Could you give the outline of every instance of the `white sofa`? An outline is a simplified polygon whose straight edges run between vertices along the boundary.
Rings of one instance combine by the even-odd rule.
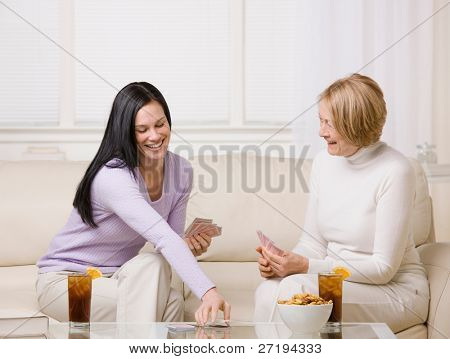
[[[308,197],[306,182],[312,162],[289,159],[261,158],[253,156],[235,155],[197,158],[191,161],[194,168],[194,186],[188,208],[187,223],[198,217],[212,218],[223,227],[223,236],[214,239],[209,251],[198,259],[201,265],[231,304],[233,320],[252,320],[254,291],[261,281],[257,269],[255,248],[258,243],[255,231],[260,229],[276,241],[280,247],[289,249],[293,247],[300,235]],[[9,162],[0,160],[0,316],[33,315],[39,313],[34,286],[37,270],[34,262],[44,254],[51,239],[67,220],[76,187],[87,166],[87,162],[35,161]],[[414,217],[414,236],[423,261],[427,267],[431,291],[431,299],[428,323],[410,328],[396,335],[401,338],[449,338],[450,331],[450,243],[434,243],[431,205],[426,178],[419,164],[412,160],[417,176],[417,190]],[[185,320],[192,320],[198,301],[188,288],[174,274],[173,285],[183,292],[185,299]]]

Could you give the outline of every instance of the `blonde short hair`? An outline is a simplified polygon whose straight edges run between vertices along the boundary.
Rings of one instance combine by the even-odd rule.
[[[369,77],[358,74],[353,75],[337,80],[326,89],[319,95],[319,100],[325,102],[331,114],[333,126],[340,135],[348,142],[359,147],[364,147],[374,143],[380,139],[387,114],[386,105],[381,88],[374,80]]]

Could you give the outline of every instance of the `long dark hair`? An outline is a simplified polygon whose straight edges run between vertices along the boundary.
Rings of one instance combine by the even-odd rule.
[[[139,164],[137,146],[135,136],[135,118],[138,111],[145,105],[152,101],[157,101],[162,107],[171,129],[171,119],[168,106],[163,96],[159,90],[151,84],[144,82],[135,82],[129,84],[119,91],[114,100],[104,135],[100,146],[97,153],[87,169],[82,179],[77,188],[76,194],[72,205],[77,209],[84,223],[89,225],[94,228],[99,226],[93,221],[90,191],[92,183],[99,170],[111,160],[115,158],[121,160],[116,163],[106,165],[110,168],[120,168],[127,167],[136,180],[134,170]]]

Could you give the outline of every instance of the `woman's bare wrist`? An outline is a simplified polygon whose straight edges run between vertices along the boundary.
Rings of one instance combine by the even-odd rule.
[[[303,257],[303,264],[302,273],[308,273],[309,267],[309,258],[305,257]]]
[[[203,301],[206,296],[213,293],[214,292],[218,293],[217,292],[217,288],[215,287],[213,287],[206,291],[205,294],[202,296],[201,301]]]

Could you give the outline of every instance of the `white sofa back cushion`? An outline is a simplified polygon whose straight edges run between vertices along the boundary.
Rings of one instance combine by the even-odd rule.
[[[425,243],[435,242],[432,215],[432,203],[429,191],[428,184],[424,170],[418,161],[414,159],[410,159],[410,162],[415,171],[416,177],[416,191],[412,223],[414,240],[417,247]]]
[[[255,230],[260,229],[276,242],[280,248],[289,249],[294,247],[301,235],[310,189],[301,182],[308,182],[312,160],[265,158],[238,155],[195,158],[192,162],[194,170],[194,186],[188,207],[187,222],[189,223],[196,217],[212,218],[223,227],[223,235],[216,239],[208,251],[198,259],[202,261],[256,261],[257,255],[254,248],[259,244]],[[412,224],[414,239],[417,246],[427,242],[433,242],[431,200],[425,175],[421,166],[415,159],[410,160],[416,174],[416,192]],[[209,188],[213,180],[218,180],[216,190],[209,193],[203,189]],[[275,190],[281,179],[284,180],[284,185]],[[259,177],[259,185],[254,185]],[[214,179],[212,173],[218,176]]]
[[[201,256],[199,260],[215,262],[226,261],[245,262],[258,260],[255,248],[260,244],[255,230],[259,229],[275,242],[280,248],[289,249],[293,248],[300,236],[307,204],[309,190],[306,182],[309,176],[311,161],[257,157],[250,155],[245,156],[239,155],[196,158],[191,162],[194,170],[194,183],[187,213],[187,224],[197,217],[212,218],[223,229],[221,237],[215,238],[208,252]]]
[[[191,161],[194,168],[194,186],[188,207],[187,224],[197,217],[213,218],[223,229],[223,236],[215,238],[210,250],[199,259],[205,261],[256,261],[257,255],[254,249],[258,244],[255,230],[260,229],[275,241],[282,248],[292,248],[300,237],[308,196],[308,189],[302,182],[307,181],[311,165],[310,160],[304,162],[294,159],[261,158],[249,155],[224,156],[196,158]],[[76,188],[88,166],[87,162],[53,161],[22,161],[16,162],[0,161],[0,219],[1,237],[0,266],[23,265],[34,264],[46,251],[50,241],[66,222],[71,209]],[[417,161],[411,160],[416,171],[417,185],[413,225],[416,245],[432,240],[431,203],[424,173]],[[210,187],[216,178],[217,187]]]
[[[0,161],[0,219],[1,237],[0,266],[26,265],[35,263],[45,253],[52,238],[62,227],[66,222],[72,207],[72,203],[77,186],[89,164],[85,162],[51,161],[24,161],[16,162]]]

